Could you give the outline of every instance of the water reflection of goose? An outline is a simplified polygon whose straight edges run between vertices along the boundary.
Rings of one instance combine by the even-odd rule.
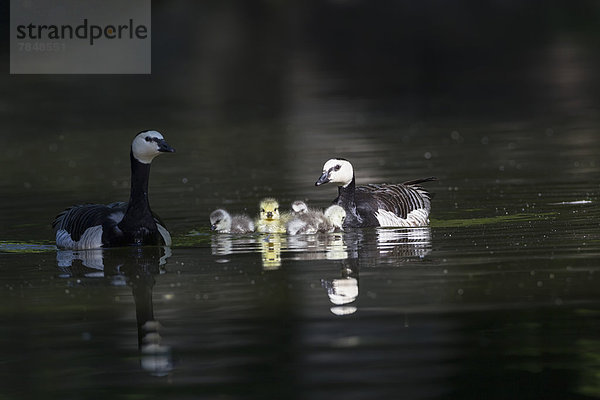
[[[341,277],[329,280],[321,279],[321,286],[326,289],[330,301],[333,305],[330,309],[333,314],[338,315],[347,315],[355,313],[357,309],[356,305],[352,304],[358,299],[359,292],[358,269],[356,259],[352,259],[342,262]]]
[[[141,367],[152,374],[159,376],[166,375],[172,370],[171,349],[161,343],[160,324],[154,317],[152,297],[152,292],[155,282],[154,276],[165,272],[164,266],[172,253],[169,247],[130,247],[126,248],[83,250],[78,251],[64,250],[57,252],[58,266],[64,277],[78,278],[78,282],[83,279],[104,277],[110,279],[111,284],[126,285],[131,287],[136,309],[136,315]]]
[[[424,227],[420,228],[380,228],[376,230],[377,234],[377,245],[380,255],[386,257],[394,256],[394,258],[411,257],[425,257],[431,250],[431,232],[429,227]]]
[[[431,242],[431,233],[429,227],[423,228],[413,228],[362,230],[353,230],[340,234],[343,247],[344,257],[340,257],[341,263],[341,277],[332,279],[321,279],[322,287],[326,289],[329,300],[332,304],[330,308],[331,312],[337,315],[346,315],[355,313],[358,308],[356,301],[359,295],[359,267],[375,266],[382,263],[403,261],[412,258],[423,258],[430,252]]]

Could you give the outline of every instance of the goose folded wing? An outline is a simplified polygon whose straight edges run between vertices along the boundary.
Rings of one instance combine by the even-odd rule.
[[[128,203],[120,202],[116,202],[108,205],[96,204],[89,204],[72,206],[59,214],[54,221],[52,226],[56,233],[61,230],[68,232],[72,240],[78,241],[88,228],[104,224],[108,219],[112,219],[116,224],[122,219]]]
[[[356,188],[356,197],[357,203],[363,202],[372,204],[376,210],[384,210],[389,211],[402,218],[406,218],[410,212],[419,209],[428,208],[429,196],[428,192],[416,185],[393,184],[370,184]]]

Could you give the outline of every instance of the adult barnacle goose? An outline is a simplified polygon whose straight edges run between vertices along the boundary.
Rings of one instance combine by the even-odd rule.
[[[253,222],[247,215],[231,215],[226,211],[222,209],[217,209],[210,214],[211,229],[221,233],[249,233],[254,232],[255,227]]]
[[[426,226],[429,222],[429,215],[431,207],[431,195],[418,184],[436,180],[436,178],[432,177],[405,182],[401,184],[372,184],[356,187],[353,167],[349,161],[341,158],[335,158],[327,161],[324,165],[322,175],[314,185],[319,186],[329,182],[338,184],[338,197],[332,202],[346,209],[346,218],[344,224],[344,228],[361,227],[411,227]]]
[[[132,142],[130,155],[131,165],[131,189],[129,202],[117,202],[106,205],[94,204],[78,205],[70,207],[57,216],[52,225],[56,235],[56,245],[61,248],[78,250],[85,249],[134,245],[158,245],[162,243],[171,246],[171,236],[158,216],[151,211],[148,199],[148,184],[151,161],[162,152],[174,152],[159,132],[150,130],[138,133]]]

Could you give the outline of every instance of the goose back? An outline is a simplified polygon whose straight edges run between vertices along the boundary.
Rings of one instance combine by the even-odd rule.
[[[343,227],[362,227],[383,226],[394,227],[427,225],[429,213],[431,208],[431,194],[418,184],[435,180],[434,177],[410,181],[400,184],[371,184],[355,187],[354,180],[346,187],[339,187],[339,195],[333,203],[341,206],[346,210],[347,216]]]

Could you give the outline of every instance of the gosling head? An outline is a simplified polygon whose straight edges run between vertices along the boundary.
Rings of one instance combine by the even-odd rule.
[[[354,177],[353,167],[349,161],[339,158],[335,158],[329,160],[324,164],[322,174],[315,184],[317,186],[327,183],[336,183],[340,186],[346,187],[350,184]]]
[[[337,229],[343,230],[343,224],[346,218],[346,213],[344,209],[340,206],[336,205],[332,205],[325,210],[324,214],[326,218],[331,224],[335,228],[339,228]]]
[[[264,198],[260,203],[260,220],[271,221],[279,220],[280,216],[279,211],[279,204],[275,199],[271,198]]]
[[[138,161],[144,164],[150,164],[155,157],[161,153],[166,152],[175,152],[175,150],[166,142],[164,138],[159,132],[151,130],[140,132],[134,139],[131,146],[131,151],[134,158]]]
[[[226,211],[222,209],[218,209],[214,211],[210,214],[211,231],[212,230],[219,232],[227,232],[231,229],[232,221],[230,214]]]
[[[301,214],[306,213],[308,212],[308,208],[305,202],[304,202],[300,200],[297,200],[292,203],[291,207],[294,214]]]

